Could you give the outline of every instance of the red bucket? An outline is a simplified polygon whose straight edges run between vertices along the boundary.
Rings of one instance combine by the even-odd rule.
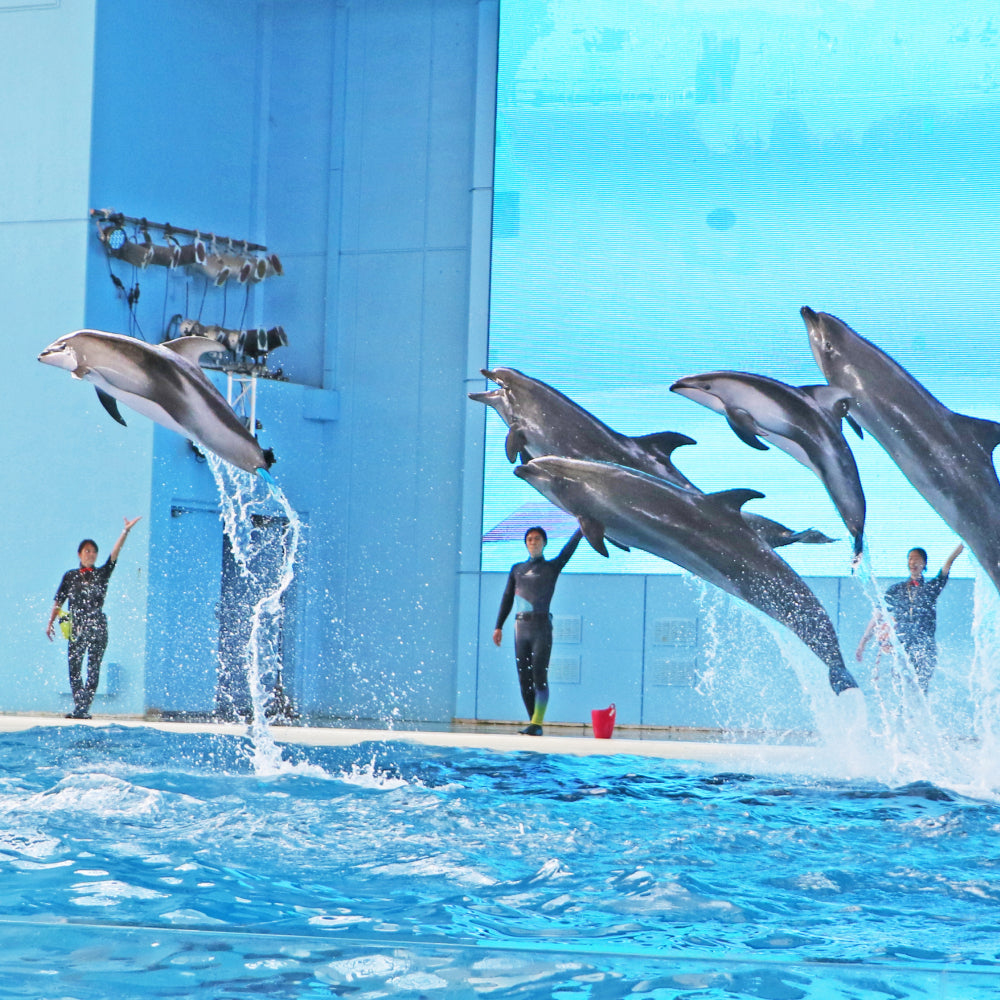
[[[610,739],[613,733],[616,711],[614,702],[606,709],[592,710],[591,714],[593,731],[595,738],[602,739]]]

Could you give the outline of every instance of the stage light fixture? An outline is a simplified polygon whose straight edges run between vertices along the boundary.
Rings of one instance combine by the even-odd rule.
[[[120,226],[116,226],[111,228],[104,230],[104,240],[109,249],[114,252],[119,251],[123,246],[127,240],[127,235],[124,229]]]

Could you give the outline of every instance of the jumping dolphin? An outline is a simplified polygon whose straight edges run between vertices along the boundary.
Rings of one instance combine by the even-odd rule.
[[[853,417],[882,446],[916,490],[970,548],[1000,592],[1000,485],[993,463],[993,450],[1000,442],[1000,423],[954,412],[934,397],[907,370],[836,317],[803,306],[802,311],[813,356],[829,383],[850,394]]]
[[[70,371],[73,377],[93,382],[104,406],[113,417],[124,424],[114,400],[119,401],[159,424],[188,438],[245,471],[267,470],[273,462],[273,453],[263,451],[241,420],[199,367],[198,358],[204,353],[220,351],[220,345],[206,338],[184,337],[158,345],[152,345],[128,336],[92,330],[81,330],[59,338],[37,357],[40,362]]]
[[[739,510],[746,501],[764,496],[753,490],[737,489],[707,494],[681,489],[647,474],[611,464],[548,456],[517,467],[514,472],[557,505],[577,518],[587,540],[598,553],[607,556],[605,537],[651,553],[672,562],[737,597],[789,628],[827,665],[830,685],[836,694],[858,685],[844,664],[837,636],[828,614],[804,581],[744,522]]]
[[[556,389],[515,369],[501,367],[494,370],[481,369],[484,376],[498,385],[499,389],[469,394],[469,398],[493,407],[509,427],[506,443],[507,458],[513,464],[519,455],[523,462],[546,455],[556,455],[616,463],[641,470],[687,488],[696,488],[672,463],[671,456],[676,447],[696,444],[694,440],[683,434],[668,431],[631,438],[615,431]]]
[[[842,389],[828,385],[795,387],[762,375],[733,371],[718,371],[680,379],[671,386],[671,390],[724,415],[735,435],[752,448],[768,450],[760,438],[766,439],[814,473],[822,482],[842,519],[854,539],[854,556],[862,553],[866,503],[855,459],[841,429],[841,420],[848,416],[849,396]]]
[[[505,453],[512,464],[519,455],[525,463],[532,458],[551,455],[617,464],[656,476],[681,487],[699,492],[698,488],[674,466],[670,456],[677,447],[696,443],[692,438],[680,433],[666,431],[638,437],[630,437],[616,432],[558,390],[515,369],[502,367],[493,370],[481,369],[483,376],[499,385],[497,389],[469,394],[469,398],[494,408],[509,428]],[[813,544],[833,542],[831,538],[814,529],[795,531],[776,521],[746,511],[744,518],[773,548],[798,542]]]

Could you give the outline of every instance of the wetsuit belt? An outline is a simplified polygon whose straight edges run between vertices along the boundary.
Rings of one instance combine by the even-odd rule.
[[[551,614],[544,612],[518,612],[516,615],[516,620],[551,620]]]

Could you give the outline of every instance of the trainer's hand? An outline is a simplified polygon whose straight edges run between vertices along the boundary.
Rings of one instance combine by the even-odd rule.
[[[492,636],[495,646],[500,647],[502,638],[502,629],[497,627],[494,631]]]

